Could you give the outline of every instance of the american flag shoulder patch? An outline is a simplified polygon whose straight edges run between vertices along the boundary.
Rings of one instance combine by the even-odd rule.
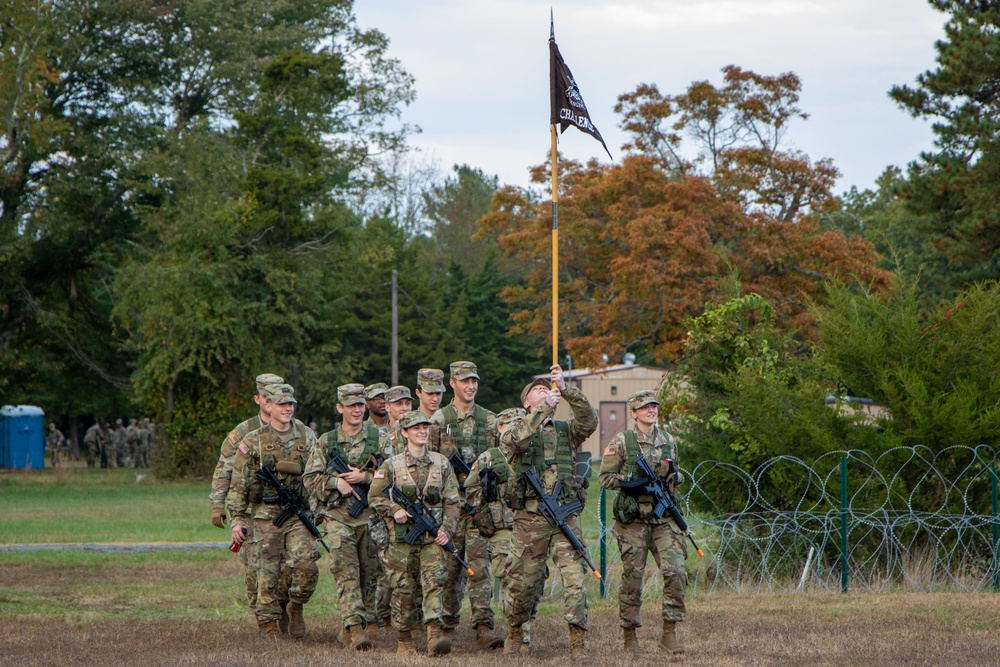
[[[378,470],[374,472],[373,479],[381,479],[385,478],[385,471],[381,470]]]
[[[236,431],[231,431],[228,435],[229,438],[231,442],[235,445],[240,440],[235,432]]]
[[[240,442],[238,448],[241,453],[245,455],[248,455],[249,451],[249,449],[245,443],[246,442]]]
[[[604,455],[606,456],[610,456],[615,455],[616,451],[617,450],[613,447],[609,447],[604,450]]]

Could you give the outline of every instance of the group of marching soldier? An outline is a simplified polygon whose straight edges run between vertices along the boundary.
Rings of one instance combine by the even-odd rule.
[[[150,465],[155,444],[154,427],[150,419],[130,419],[127,428],[119,417],[112,428],[109,421],[103,424],[98,420],[86,430],[83,440],[87,466],[92,467],[112,468],[117,467],[144,468]],[[50,454],[53,466],[59,466],[67,440],[54,423],[50,423],[46,439],[46,447]],[[77,456],[74,447],[72,459],[76,460]]]
[[[520,406],[495,414],[475,403],[479,382],[478,368],[468,360],[451,363],[449,382],[455,398],[443,408],[444,372],[436,369],[419,370],[415,400],[406,386],[347,384],[338,387],[336,408],[342,419],[336,428],[319,436],[295,417],[295,389],[273,374],[258,375],[254,400],[260,412],[231,431],[224,439],[211,491],[212,523],[221,528],[230,519],[233,545],[244,565],[248,601],[264,638],[301,637],[306,633],[303,609],[315,591],[319,575],[320,544],[331,553],[330,570],[336,582],[343,626],[340,643],[356,650],[372,649],[371,628],[396,628],[398,653],[415,653],[425,640],[430,656],[449,653],[467,592],[477,648],[515,654],[529,650],[532,625],[549,571],[549,557],[561,576],[572,659],[583,658],[588,619],[585,579],[592,571],[577,516],[586,502],[587,479],[576,474],[576,453],[599,425],[596,412],[581,390],[566,383],[559,365],[523,388]],[[642,391],[627,400],[636,427],[617,436],[604,451],[600,483],[617,492],[614,530],[625,567],[619,599],[625,650],[636,651],[642,579],[648,554],[652,553],[664,579],[662,648],[672,655],[684,652],[675,635],[676,623],[684,620],[686,536],[670,517],[656,516],[649,478],[638,470],[637,460],[650,461],[658,483],[673,490],[679,480],[674,442],[657,427],[658,402],[653,391]],[[491,574],[501,580],[501,603],[508,625],[506,638],[496,628]],[[565,400],[573,414],[567,421],[555,419],[555,408]]]

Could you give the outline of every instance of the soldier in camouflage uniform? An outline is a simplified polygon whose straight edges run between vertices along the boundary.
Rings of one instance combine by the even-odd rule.
[[[455,546],[467,561],[474,574],[470,577],[455,559],[449,559],[449,577],[443,597],[445,609],[444,626],[450,635],[459,624],[461,604],[465,596],[467,581],[473,627],[475,631],[477,646],[483,649],[495,649],[503,646],[503,638],[492,633],[495,623],[492,607],[492,584],[490,575],[489,544],[474,526],[464,495],[465,475],[457,475],[462,506],[458,527],[454,539]],[[447,457],[456,454],[469,466],[498,439],[496,414],[474,403],[479,384],[478,369],[473,362],[459,361],[450,365],[450,384],[455,396],[450,404],[438,410],[431,418],[432,423],[429,448]]]
[[[118,418],[115,423],[115,428],[111,434],[111,447],[113,455],[109,454],[109,464],[113,467],[125,467],[126,440],[125,435],[125,430],[122,419]]]
[[[509,578],[505,575],[510,566],[510,545],[513,532],[513,511],[502,502],[510,472],[507,452],[502,449],[498,440],[495,445],[479,456],[473,465],[465,485],[467,503],[477,510],[472,520],[483,538],[488,540],[491,571],[494,578],[500,581],[501,602],[505,615],[509,617],[511,610],[508,589]],[[524,408],[508,408],[497,414],[497,427],[500,435],[511,422],[526,415]],[[522,624],[523,645],[528,648],[530,641],[530,621]],[[497,495],[484,498],[484,487]]]
[[[624,635],[625,651],[637,651],[636,628],[641,627],[640,613],[643,579],[647,556],[650,551],[663,577],[662,621],[663,625],[660,646],[674,655],[684,652],[676,637],[675,624],[685,619],[685,593],[687,578],[684,562],[687,554],[684,535],[668,515],[658,518],[652,513],[655,499],[644,492],[652,481],[642,476],[635,462],[640,455],[649,461],[655,473],[667,479],[671,494],[680,475],[676,471],[676,446],[672,439],[657,427],[659,402],[653,391],[639,391],[629,396],[627,402],[636,425],[636,429],[623,431],[609,443],[603,454],[600,482],[605,489],[618,491],[614,507],[615,522],[613,529],[622,559],[623,573],[619,596],[620,620]]]
[[[536,379],[522,390],[521,399],[528,415],[512,422],[501,435],[501,444],[511,455],[511,477],[507,485],[507,504],[514,512],[514,529],[511,544],[511,566],[508,572],[511,611],[505,652],[516,653],[522,645],[522,625],[534,616],[544,585],[549,554],[560,572],[564,588],[564,608],[569,627],[571,658],[576,660],[584,658],[584,642],[588,619],[586,595],[584,585],[586,570],[576,551],[558,528],[552,527],[538,510],[538,499],[520,475],[533,465],[538,472],[545,493],[551,493],[557,481],[562,483],[561,502],[586,501],[585,481],[575,476],[575,457],[582,444],[598,427],[598,419],[595,410],[580,390],[565,383],[560,365],[552,365],[549,379]],[[555,408],[564,397],[574,416],[568,421],[554,420]],[[566,522],[583,543],[578,517],[570,517]]]
[[[360,497],[352,488],[352,484],[366,489],[371,483],[374,472],[380,463],[385,436],[376,426],[363,424],[365,412],[364,386],[360,384],[348,384],[338,387],[337,410],[344,418],[335,430],[323,434],[309,456],[303,481],[321,515],[331,550],[330,571],[337,583],[345,644],[356,650],[369,650],[373,645],[365,630],[370,620],[367,609],[373,609],[378,553],[389,544],[384,520],[367,506],[354,518],[348,512]],[[329,462],[338,455],[350,468],[350,473],[337,473],[329,468]]]
[[[458,486],[452,468],[443,456],[427,449],[430,422],[422,412],[412,411],[403,416],[400,423],[402,435],[407,443],[404,452],[389,459],[376,471],[370,491],[370,503],[386,519],[389,529],[390,543],[385,559],[391,571],[392,589],[392,621],[398,632],[397,652],[401,654],[414,653],[412,634],[420,619],[414,604],[415,580],[420,579],[423,597],[422,620],[426,628],[428,652],[434,656],[450,652],[451,641],[444,631],[443,623],[444,609],[442,595],[447,576],[446,560],[454,560],[442,548],[456,531],[459,508]],[[412,501],[425,503],[429,511],[440,525],[436,539],[425,533],[417,544],[411,545],[405,542],[410,515],[387,494],[387,487],[393,483]]]
[[[293,416],[296,403],[293,387],[286,384],[271,384],[265,388],[266,407],[271,416],[270,423],[245,436],[237,447],[230,490],[227,496],[227,509],[231,517],[233,541],[238,545],[249,539],[250,557],[257,565],[257,603],[255,613],[262,635],[271,640],[280,635],[279,622],[284,614],[281,604],[285,592],[283,566],[288,566],[287,597],[288,633],[298,639],[306,634],[303,609],[316,589],[320,555],[315,540],[301,520],[294,516],[277,527],[273,521],[283,508],[277,501],[277,490],[258,479],[255,474],[262,466],[268,466],[285,488],[303,498],[307,496],[301,480],[307,461],[317,441],[314,432]]]
[[[138,462],[140,446],[140,432],[135,418],[129,419],[129,425],[125,430],[125,455],[124,466],[134,468],[138,467]]]
[[[440,407],[445,390],[444,382],[444,372],[439,369],[424,368],[419,370],[417,376],[416,397],[420,404],[415,408],[427,415],[434,415]]]
[[[275,374],[265,373],[256,377],[255,382],[256,391],[252,399],[258,407],[258,413],[238,425],[228,433],[221,443],[220,454],[213,477],[212,488],[209,496],[212,510],[211,523],[219,528],[224,528],[226,499],[230,489],[234,463],[238,445],[246,435],[259,429],[271,421],[264,392],[267,386],[283,383],[283,379]],[[251,560],[250,549],[239,549],[239,559],[244,567],[245,581],[249,606],[252,611],[256,609],[257,599],[257,573],[255,564]],[[287,616],[283,616],[281,624],[282,633],[287,632]],[[282,595],[283,601],[288,599]]]
[[[60,460],[60,453],[62,446],[65,441],[65,438],[61,431],[56,427],[55,423],[49,423],[49,431],[46,437],[46,447],[49,451],[53,467],[58,467]]]
[[[366,406],[369,416],[365,423],[376,426],[378,428],[384,428],[388,425],[389,419],[386,406],[385,394],[389,387],[384,383],[380,382],[365,387]]]
[[[398,423],[402,416],[413,409],[412,404],[412,397],[407,386],[397,385],[389,388],[385,393],[385,403],[389,420],[383,429],[387,434],[391,447],[391,453],[387,453],[386,457],[401,453],[405,445],[401,438]]]
[[[87,466],[92,468],[96,465],[101,465],[103,457],[106,436],[98,420],[85,432],[84,440],[87,450],[86,456]]]

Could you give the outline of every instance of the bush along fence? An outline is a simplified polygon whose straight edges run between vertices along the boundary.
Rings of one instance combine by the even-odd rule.
[[[854,450],[829,453],[809,463],[788,455],[767,460],[750,472],[727,463],[702,460],[684,473],[682,511],[706,556],[698,559],[690,545],[687,563],[690,595],[726,591],[738,593],[785,593],[804,590],[889,592],[901,590],[1000,591],[1000,509],[996,451],[987,445],[950,447],[935,451],[922,446],[889,449],[877,454]],[[614,494],[596,489],[596,474],[591,474],[591,500],[581,518],[586,543],[603,578],[590,584],[590,590],[603,596],[616,592],[622,568],[611,529]],[[656,567],[647,564],[644,592],[658,597],[662,580]],[[559,586],[554,576],[548,585]]]

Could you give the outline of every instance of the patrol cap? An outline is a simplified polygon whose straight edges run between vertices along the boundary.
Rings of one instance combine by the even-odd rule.
[[[263,395],[263,392],[266,387],[271,384],[280,384],[284,382],[283,378],[271,373],[264,373],[256,377],[255,380],[258,395]]]
[[[346,407],[353,405],[365,403],[366,399],[365,387],[359,383],[352,383],[343,385],[337,387],[337,401],[341,406]]]
[[[121,418],[117,418],[115,422],[116,425],[123,425],[123,422]]]
[[[450,364],[450,378],[456,380],[462,380],[470,378],[474,378],[479,379],[477,367],[473,362],[467,361],[457,361]]]
[[[408,429],[419,424],[431,424],[431,422],[421,410],[406,412],[400,420],[399,423],[401,429]]]
[[[522,405],[526,400],[528,395],[532,388],[536,386],[544,386],[550,389],[551,385],[551,379],[548,377],[541,377],[535,379],[523,388],[520,396]]]
[[[294,397],[294,390],[292,386],[287,384],[272,384],[265,387],[265,398],[272,403],[278,404],[297,403]]]
[[[389,388],[385,393],[385,398],[387,403],[397,402],[404,399],[410,399],[412,402],[412,396],[408,387],[399,385]]]
[[[444,379],[444,374],[442,370],[438,369],[425,368],[419,370],[417,374],[417,384],[422,391],[432,393],[445,392]]]
[[[660,405],[655,392],[651,390],[642,390],[632,393],[627,399],[627,403],[630,411],[634,411],[651,404]]]
[[[372,400],[385,393],[388,390],[388,386],[384,383],[380,382],[364,387],[364,395],[367,400]]]
[[[499,425],[507,425],[519,418],[523,417],[527,414],[525,409],[516,407],[514,408],[508,408],[498,413],[497,420]]]

